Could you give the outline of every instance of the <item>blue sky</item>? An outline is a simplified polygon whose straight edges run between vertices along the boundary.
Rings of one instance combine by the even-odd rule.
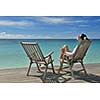
[[[35,39],[39,38],[46,39],[63,39],[76,38],[79,34],[83,33],[87,34],[89,38],[96,38],[96,39],[100,38],[100,17],[98,16],[0,16],[0,38],[3,39],[8,38],[6,39],[15,38],[20,38],[24,39],[25,38],[32,39],[36,38]]]

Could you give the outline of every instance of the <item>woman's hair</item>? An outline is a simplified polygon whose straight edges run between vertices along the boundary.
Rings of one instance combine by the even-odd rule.
[[[81,34],[80,37],[82,40],[89,40],[85,34]]]

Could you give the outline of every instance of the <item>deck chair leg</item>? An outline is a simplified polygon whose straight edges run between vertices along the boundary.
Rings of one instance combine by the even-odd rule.
[[[69,68],[70,69],[72,78],[76,78],[74,76],[73,70],[72,69],[73,65],[70,65]]]
[[[41,72],[42,72],[39,67],[38,63],[36,63],[38,71]]]
[[[60,70],[61,71],[63,66],[63,62],[60,62],[60,67],[58,71],[58,74],[60,74]]]
[[[29,74],[31,67],[32,63],[31,61],[28,69],[27,76],[29,76]]]
[[[46,79],[47,69],[48,69],[48,65],[46,65],[46,68],[44,73],[43,74],[43,80]]]
[[[86,75],[87,75],[87,72],[83,63],[84,62],[80,62]]]
[[[53,61],[51,64],[53,73],[55,73],[54,66],[53,65]]]

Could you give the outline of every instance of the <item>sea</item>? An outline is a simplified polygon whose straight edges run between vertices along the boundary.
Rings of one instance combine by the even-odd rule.
[[[28,67],[29,65],[29,59],[26,54],[23,48],[20,43],[24,41],[25,42],[37,42],[39,45],[44,55],[47,55],[49,52],[54,51],[54,54],[52,55],[54,60],[54,65],[59,65],[59,57],[61,52],[61,48],[64,44],[68,45],[68,46],[72,51],[75,48],[78,43],[77,40],[73,39],[0,39],[0,69],[13,68],[21,68]],[[84,63],[87,64],[91,64],[100,63],[100,39],[93,39],[91,44],[86,55],[84,59]],[[34,64],[31,66],[35,67],[36,65]]]

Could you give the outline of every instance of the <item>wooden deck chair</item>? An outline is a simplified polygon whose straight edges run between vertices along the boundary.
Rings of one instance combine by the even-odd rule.
[[[83,60],[89,47],[91,43],[91,41],[89,40],[83,40],[80,44],[79,42],[78,48],[77,46],[75,53],[71,56],[73,57],[70,57],[65,54],[64,57],[65,55],[64,59],[60,59],[60,67],[58,73],[60,73],[60,71],[62,68],[64,63],[69,65],[69,69],[70,69],[72,77],[74,78],[74,76],[72,68],[75,62],[76,63],[81,63],[81,64],[83,68],[82,70],[86,73],[84,74],[87,74],[85,67],[83,63]]]
[[[44,57],[44,56],[38,44],[39,43],[29,42],[21,42],[21,44],[23,47],[26,53],[30,60],[30,63],[27,74],[28,77],[31,67],[31,65],[34,63],[36,63],[37,67],[39,72],[42,72],[40,68],[40,67],[42,64],[46,66],[45,71],[43,77],[44,78],[45,78],[47,71],[49,63],[50,64],[51,64],[53,72],[54,73],[55,73],[53,65],[53,63],[54,59],[53,61],[51,54],[52,56],[53,52],[49,53],[48,55]]]

